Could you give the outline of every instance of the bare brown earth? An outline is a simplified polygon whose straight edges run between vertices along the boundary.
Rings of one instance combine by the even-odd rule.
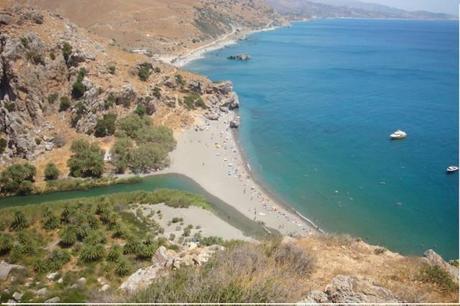
[[[112,40],[116,45],[129,50],[144,50],[151,54],[168,55],[177,55],[211,41],[235,28],[243,30],[264,27],[270,24],[279,24],[285,21],[261,0],[230,1],[226,0],[175,0],[171,1],[159,0],[82,0],[78,1],[64,0],[5,0],[14,3],[31,5],[38,8],[56,11],[91,32]]]

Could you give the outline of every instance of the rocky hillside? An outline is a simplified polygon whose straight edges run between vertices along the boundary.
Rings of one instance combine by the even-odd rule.
[[[114,44],[126,49],[163,55],[180,54],[187,50],[209,42],[218,36],[230,32],[234,29],[252,29],[262,27],[272,23],[278,24],[284,21],[262,0],[199,0],[176,0],[172,1],[156,0],[135,0],[131,1],[113,0],[92,1],[88,0],[77,1],[45,0],[14,0],[13,3],[18,3],[32,5],[38,8],[52,10],[58,12],[72,21],[94,33],[112,40]]]
[[[158,125],[164,125],[176,129],[191,125],[195,113],[207,112],[210,117],[217,117],[221,107],[237,107],[238,102],[230,83],[215,84],[200,76],[185,72],[142,55],[123,51],[108,40],[92,34],[54,13],[25,8],[10,8],[0,11],[0,77],[0,135],[3,145],[0,159],[3,165],[11,163],[18,159],[32,160],[39,165],[47,160],[53,160],[63,169],[69,156],[70,141],[78,137],[85,136],[99,142],[103,149],[108,149],[114,141],[113,137],[94,138],[96,123],[107,114],[114,114],[120,118],[140,107]]]

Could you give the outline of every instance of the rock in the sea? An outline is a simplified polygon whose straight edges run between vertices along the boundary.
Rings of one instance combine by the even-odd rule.
[[[424,253],[425,259],[429,265],[434,266],[438,266],[452,277],[454,281],[458,283],[459,277],[459,272],[458,268],[453,266],[447,262],[438,254],[434,251],[434,250],[430,249]]]
[[[247,54],[237,54],[239,55],[234,55],[227,57],[227,59],[232,60],[243,61],[247,61],[251,59],[251,57]]]
[[[240,120],[237,118],[235,119],[230,121],[230,128],[235,128],[233,129],[239,128],[240,124]]]
[[[350,276],[339,275],[332,279],[330,284],[326,286],[324,292],[318,291],[312,291],[308,294],[306,299],[300,303],[401,303],[391,291],[375,284],[372,280]]]
[[[25,269],[25,267],[20,265],[12,264],[10,264],[2,260],[0,263],[0,280],[4,281],[5,280],[7,279],[10,272],[15,269]]]

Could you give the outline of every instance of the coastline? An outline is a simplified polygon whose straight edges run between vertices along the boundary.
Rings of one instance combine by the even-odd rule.
[[[229,123],[236,113],[230,112],[222,114],[219,120],[209,120],[201,116],[197,118],[194,127],[183,130],[177,137],[177,147],[171,154],[171,165],[156,174],[178,173],[191,178],[209,193],[233,207],[252,220],[274,229],[285,235],[296,236],[303,236],[323,231],[310,220],[288,205],[279,200],[257,181],[253,174],[247,167],[247,163],[242,154],[233,131],[229,128]]]
[[[198,59],[203,58],[205,54],[214,51],[218,50],[237,43],[239,40],[243,40],[250,35],[256,33],[261,32],[272,31],[283,26],[272,26],[271,23],[262,28],[250,30],[244,29],[237,29],[233,27],[231,32],[224,35],[206,44],[190,50],[182,54],[174,56],[159,55],[155,58],[165,63],[170,64],[178,68],[181,68],[191,62]]]

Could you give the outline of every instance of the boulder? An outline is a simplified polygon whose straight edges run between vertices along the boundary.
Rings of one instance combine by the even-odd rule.
[[[231,93],[233,90],[233,85],[231,81],[224,81],[216,84],[214,84],[213,89],[214,92],[219,93],[223,95],[227,95]]]
[[[202,82],[196,80],[192,80],[188,85],[188,86],[191,91],[200,95],[202,95],[205,93],[204,86]]]
[[[108,284],[104,284],[99,290],[99,292],[104,292],[110,289],[110,285]]]
[[[36,291],[36,294],[39,296],[43,297],[48,295],[48,290],[45,286],[44,288],[42,288]]]
[[[324,292],[318,291],[311,291],[301,303],[401,303],[392,292],[387,289],[375,284],[372,280],[350,276],[338,275],[332,279],[331,283],[326,286]]]
[[[434,251],[434,250],[430,249],[424,253],[425,258],[424,258],[427,263],[432,266],[439,266],[441,269],[450,274],[454,281],[458,283],[459,277],[459,272],[458,268],[453,266],[447,262],[438,254]]]
[[[207,113],[204,115],[206,119],[211,120],[213,120],[214,121],[219,119],[219,114],[215,113]]]
[[[60,298],[58,297],[55,297],[51,298],[45,301],[44,303],[58,303],[60,302]]]
[[[129,107],[131,103],[135,101],[137,95],[133,88],[131,84],[127,84],[123,86],[121,91],[118,95],[115,100],[116,104],[126,106],[124,107]]]
[[[234,128],[235,129],[239,128],[240,124],[240,120],[238,119],[233,119],[235,120],[231,120],[230,123],[230,128]]]
[[[12,23],[13,21],[13,19],[11,15],[7,13],[3,12],[0,12],[0,25],[8,25]]]
[[[20,302],[24,294],[25,293],[15,292],[14,292],[12,296],[15,301]]]
[[[10,272],[15,269],[25,269],[25,267],[20,265],[12,264],[10,264],[2,260],[0,263],[0,280],[4,281],[5,280],[7,279]]]
[[[119,288],[129,293],[132,293],[138,290],[146,287],[152,283],[154,279],[160,276],[159,270],[160,271],[162,267],[158,265],[153,265],[148,267],[139,269],[134,273],[128,277],[128,279],[123,282]]]

